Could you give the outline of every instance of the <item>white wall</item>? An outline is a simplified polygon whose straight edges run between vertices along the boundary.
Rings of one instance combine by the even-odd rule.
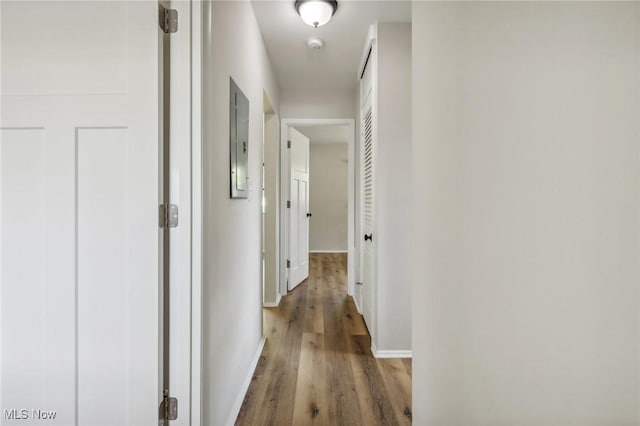
[[[411,351],[411,282],[410,275],[411,195],[411,76],[411,23],[378,23],[377,28],[377,104],[377,140],[375,166],[375,216],[377,233],[374,237],[377,248],[377,293],[376,297],[377,315],[374,343],[379,351]]]
[[[355,92],[356,72],[354,69],[354,92],[307,91],[286,91],[281,93],[281,98],[280,109],[282,118],[311,118],[315,119],[350,118],[354,118],[355,104]]]
[[[310,211],[313,215],[310,221],[309,238],[310,251],[346,252],[348,247],[347,243],[348,231],[348,143],[315,143],[311,139],[310,150]]]
[[[638,3],[578,2],[538,3],[417,3],[413,4],[413,130],[414,255],[413,259],[414,423],[420,425],[594,425],[639,423],[639,222],[639,51],[640,29]]]
[[[242,397],[243,387],[251,373],[252,363],[262,335],[261,232],[261,197],[263,102],[263,90],[267,94],[277,112],[279,101],[278,90],[250,2],[215,2],[204,3],[203,116],[203,197],[204,246],[203,251],[203,424],[219,426],[233,423]],[[230,200],[229,194],[229,81],[230,75],[250,100],[249,160],[250,200]]]

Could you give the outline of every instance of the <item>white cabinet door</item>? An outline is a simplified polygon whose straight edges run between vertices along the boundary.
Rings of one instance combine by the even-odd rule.
[[[159,47],[158,4],[152,1],[0,2],[1,23],[0,200],[0,423],[4,425],[33,424],[62,425],[152,425],[158,422],[160,355],[159,231],[158,224],[159,184]]]
[[[290,240],[289,251],[290,268],[289,277],[289,291],[308,277],[309,273],[309,149],[309,139],[294,128],[289,128],[289,141],[291,141],[290,156],[290,218],[289,222],[290,226],[289,236]]]

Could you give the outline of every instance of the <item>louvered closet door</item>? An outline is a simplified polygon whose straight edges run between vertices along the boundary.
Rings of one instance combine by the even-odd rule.
[[[361,192],[362,196],[361,205],[362,218],[361,255],[361,274],[360,299],[363,316],[369,330],[372,335],[375,327],[373,311],[375,300],[375,246],[376,242],[374,233],[375,227],[375,174],[375,127],[373,111],[372,64],[373,52],[369,64],[365,70],[361,83],[362,102],[361,113],[362,132],[361,137]]]

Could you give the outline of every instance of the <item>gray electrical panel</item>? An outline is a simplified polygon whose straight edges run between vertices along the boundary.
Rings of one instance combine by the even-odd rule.
[[[248,166],[249,128],[249,101],[233,80],[234,79],[230,79],[230,188],[231,186],[230,194],[231,198],[248,198],[249,187]]]

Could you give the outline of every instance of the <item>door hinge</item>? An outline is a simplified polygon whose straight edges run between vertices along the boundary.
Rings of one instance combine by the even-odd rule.
[[[161,204],[159,207],[159,224],[160,228],[177,228],[179,221],[179,215],[178,206],[174,204]]]
[[[159,25],[163,32],[168,34],[171,33],[176,33],[178,30],[178,11],[174,9],[167,8],[160,4],[159,7]]]
[[[177,420],[178,416],[178,402],[177,398],[173,397],[169,397],[169,393],[168,390],[163,390],[163,399],[160,404],[159,410],[160,422],[161,425],[168,425],[168,422],[171,421]]]
[[[286,205],[287,208],[291,208],[291,201],[289,200],[287,200]]]
[[[291,264],[290,260],[288,258],[286,261],[286,268],[290,268]]]
[[[287,148],[291,148],[291,140],[288,140],[287,143]]]

